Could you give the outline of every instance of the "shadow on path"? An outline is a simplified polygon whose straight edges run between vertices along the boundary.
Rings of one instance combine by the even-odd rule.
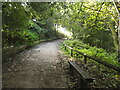
[[[64,70],[63,70],[60,57],[59,49],[58,45],[60,44],[61,40],[56,40],[54,41],[46,42],[39,44],[32,48],[28,50],[26,50],[21,53],[16,55],[12,63],[9,59],[9,63],[8,62],[3,65],[3,88],[67,88],[67,84],[66,83],[67,81]],[[11,66],[7,65],[11,63]]]

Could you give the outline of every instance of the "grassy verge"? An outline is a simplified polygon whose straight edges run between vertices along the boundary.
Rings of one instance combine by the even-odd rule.
[[[70,59],[75,61],[80,67],[91,75],[94,79],[92,83],[90,83],[90,87],[93,88],[116,88],[116,89],[120,88],[119,86],[120,80],[120,73],[113,69],[109,68],[104,65],[97,62],[91,59],[87,59],[87,61],[86,65],[83,59],[85,58],[83,56],[78,54],[75,52],[73,52],[73,57],[70,56],[70,52],[72,52],[67,47],[66,51],[65,48],[63,44],[61,44],[61,49],[65,55],[69,56],[69,61]],[[109,53],[103,49],[102,48],[92,47],[88,45],[83,43],[83,42],[76,40],[66,40],[62,43],[64,43],[78,51],[85,53],[90,56],[94,56],[96,58],[102,59],[103,61],[107,61],[106,62],[118,67],[120,65],[117,61],[117,55],[114,53]],[[75,84],[74,87],[78,87],[76,85],[78,84]],[[105,58],[109,59],[110,60],[105,60]],[[80,81],[76,82],[76,83],[80,83],[78,82]],[[75,83],[74,81],[73,83]]]
[[[99,59],[106,62],[115,66],[120,67],[120,64],[117,60],[117,54],[113,53],[109,53],[105,50],[101,48],[93,47],[89,46],[91,45],[85,44],[81,41],[77,40],[66,40],[62,43],[64,43],[69,46],[73,48],[78,51],[79,51],[88,55],[97,58],[95,59]],[[66,54],[70,54],[70,50],[68,48],[66,51],[62,49]],[[76,55],[76,52],[73,52],[74,56],[74,57],[78,57],[80,56]],[[60,46],[64,48],[64,45],[62,45]]]

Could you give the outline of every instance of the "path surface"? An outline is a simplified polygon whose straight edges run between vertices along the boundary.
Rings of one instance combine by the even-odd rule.
[[[12,88],[67,88],[67,83],[66,85],[67,80],[66,78],[64,69],[62,67],[62,60],[60,59],[60,55],[58,45],[60,44],[61,40],[56,40],[54,41],[46,42],[39,44],[36,46],[19,54],[16,55],[14,59],[15,60],[11,59],[10,58],[9,63],[4,64],[3,67],[3,87]]]

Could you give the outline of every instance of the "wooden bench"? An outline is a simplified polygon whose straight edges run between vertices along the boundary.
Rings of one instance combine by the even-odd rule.
[[[88,83],[93,82],[93,77],[89,75],[87,72],[85,72],[84,70],[82,70],[82,68],[79,67],[74,61],[68,61],[69,64],[70,64],[70,72],[72,72],[73,69],[80,75],[80,77],[82,79],[82,83],[80,83],[80,85],[83,85],[82,83],[84,83],[84,87],[86,85],[87,87]],[[81,82],[81,81],[80,82]]]

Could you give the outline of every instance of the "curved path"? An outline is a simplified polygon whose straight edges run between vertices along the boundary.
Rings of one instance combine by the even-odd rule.
[[[5,64],[4,63],[3,70],[3,87],[8,88],[67,88],[67,83],[66,85],[67,80],[66,78],[64,69],[62,67],[62,59],[60,59],[59,47],[57,46],[60,44],[61,40],[56,40],[54,41],[46,42],[39,44],[32,48],[28,50],[26,50],[21,53],[16,55],[13,61],[13,59],[8,60],[10,61]]]

